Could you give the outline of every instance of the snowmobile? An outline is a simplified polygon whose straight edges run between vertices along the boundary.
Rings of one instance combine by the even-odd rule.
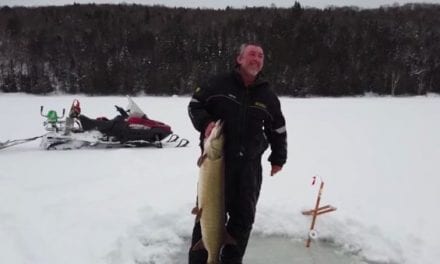
[[[119,114],[112,119],[101,117],[93,119],[81,113],[80,102],[76,98],[72,104],[68,115],[64,120],[65,109],[60,117],[55,110],[51,110],[44,114],[44,108],[42,105],[40,111],[41,116],[46,118],[43,125],[47,133],[41,136],[4,142],[0,142],[0,149],[41,138],[40,147],[47,150],[56,149],[75,149],[87,147],[100,148],[141,147],[154,146],[158,148],[173,146],[176,147],[184,147],[188,145],[189,141],[173,133],[170,126],[162,122],[151,119],[146,115],[130,97],[127,97],[129,103],[126,110],[119,106],[115,105],[116,110]]]

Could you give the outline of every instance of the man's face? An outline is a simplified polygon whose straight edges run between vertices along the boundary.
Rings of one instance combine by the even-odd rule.
[[[252,45],[247,45],[249,46],[246,46],[242,54],[237,57],[237,62],[240,66],[240,68],[250,75],[255,77],[262,69],[264,64],[264,53],[261,47]]]

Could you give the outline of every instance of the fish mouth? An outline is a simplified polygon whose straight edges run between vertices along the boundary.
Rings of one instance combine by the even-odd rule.
[[[213,129],[212,133],[214,133],[213,136],[213,138],[218,138],[222,135],[223,129],[223,123],[225,123],[221,120],[217,120]]]

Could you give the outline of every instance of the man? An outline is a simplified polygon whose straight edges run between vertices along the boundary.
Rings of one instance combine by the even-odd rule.
[[[271,177],[279,172],[286,161],[287,151],[285,120],[281,111],[279,99],[269,87],[269,83],[261,78],[260,74],[264,64],[264,52],[260,45],[251,43],[241,45],[236,60],[236,68],[233,72],[210,79],[207,84],[197,88],[188,106],[190,118],[195,128],[200,132],[201,146],[203,147],[203,139],[208,136],[216,120],[220,119],[224,121],[223,125],[225,140],[224,152],[225,156],[225,210],[227,214],[226,230],[235,239],[236,245],[224,245],[221,254],[221,264],[241,264],[244,256],[253,223],[262,180],[261,156],[270,143],[272,152],[269,158],[271,165]],[[207,255],[205,250],[189,250],[189,264],[205,264]],[[200,224],[196,223],[193,230],[192,241],[192,247],[201,237]]]

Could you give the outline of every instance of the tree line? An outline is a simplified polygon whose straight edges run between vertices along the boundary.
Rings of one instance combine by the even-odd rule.
[[[240,9],[228,8],[222,10],[177,8],[168,8],[163,6],[74,4],[65,6],[33,7],[34,8],[0,6],[0,91],[44,94],[56,92],[65,93],[82,93],[94,95],[121,94],[190,94],[198,84],[212,74],[233,70],[237,47],[242,43],[249,41],[261,43],[265,50],[264,78],[268,79],[278,94],[303,97],[310,96],[350,96],[371,93],[382,95],[417,95],[440,92],[440,5],[416,4],[368,9],[349,7],[318,9],[302,7],[298,1],[291,8],[257,7]]]

